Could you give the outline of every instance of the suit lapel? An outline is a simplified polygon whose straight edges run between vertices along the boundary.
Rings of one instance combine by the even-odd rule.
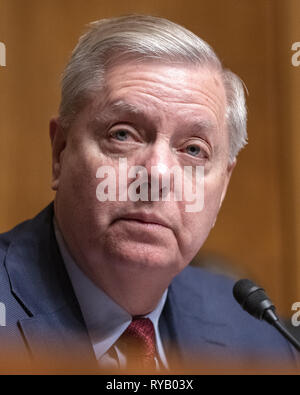
[[[16,233],[8,249],[5,261],[5,266],[9,277],[12,293],[28,314],[28,318],[19,321],[18,325],[27,346],[33,357],[37,357],[41,350],[51,357],[55,355],[74,355],[75,349],[80,362],[88,363],[92,366],[96,362],[91,345],[78,303],[74,294],[73,289],[65,269],[55,238],[53,227],[53,206],[50,205],[32,221],[27,223],[28,232],[21,231],[21,236]]]
[[[44,360],[48,364],[52,362],[55,363],[56,368],[66,368],[69,370],[79,369],[83,373],[85,368],[89,372],[93,370],[97,371],[97,364],[94,355],[91,343],[83,323],[69,306],[65,306],[57,311],[25,319],[19,321],[19,326],[26,343],[27,343],[34,362],[39,363]]]
[[[173,367],[190,366],[196,358],[199,363],[199,355],[203,363],[208,358],[216,360],[226,357],[230,351],[230,345],[223,336],[228,330],[228,324],[215,317],[211,317],[205,310],[205,304],[199,295],[193,295],[192,289],[187,297],[186,292],[186,288],[184,291],[176,282],[169,287],[168,297],[160,320],[160,331],[164,347]],[[197,300],[197,310],[193,305]]]

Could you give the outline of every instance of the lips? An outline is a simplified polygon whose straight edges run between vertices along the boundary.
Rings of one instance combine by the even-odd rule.
[[[171,228],[169,224],[166,220],[155,214],[145,213],[129,213],[117,219],[120,220],[126,220],[131,221],[129,220],[141,222],[146,224],[150,224],[159,225],[168,228],[172,229]]]

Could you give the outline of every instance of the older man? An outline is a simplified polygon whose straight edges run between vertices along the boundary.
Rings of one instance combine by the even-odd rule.
[[[79,356],[84,360],[95,361],[102,367],[129,367],[133,358],[136,366],[153,369],[172,367],[173,359],[187,364],[193,358],[235,362],[239,358],[269,356],[277,353],[281,361],[292,359],[290,347],[271,329],[244,314],[232,299],[232,281],[187,266],[201,247],[214,224],[225,195],[238,152],[246,143],[246,114],[243,87],[238,77],[224,68],[208,44],[184,28],[164,19],[147,16],[128,16],[95,22],[79,42],[64,72],[59,116],[50,123],[53,158],[53,174],[52,187],[56,192],[55,201],[34,219],[1,236],[0,299],[7,306],[7,327],[0,329],[0,337],[22,350],[32,354]],[[192,200],[182,193],[183,186],[191,192],[196,190],[195,201],[201,193],[200,204],[190,209]],[[169,184],[162,183],[166,174],[170,175]]]

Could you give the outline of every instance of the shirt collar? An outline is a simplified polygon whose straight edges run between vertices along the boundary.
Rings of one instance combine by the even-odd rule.
[[[92,342],[97,359],[101,358],[118,339],[130,324],[132,319],[131,315],[115,302],[102,290],[91,281],[82,271],[75,262],[68,250],[57,223],[54,218],[54,227],[56,239],[76,296],[78,300],[87,329]],[[160,343],[158,324],[160,316],[166,300],[168,290],[166,289],[156,308],[152,312],[145,316],[151,320],[154,326],[156,336],[156,340]]]

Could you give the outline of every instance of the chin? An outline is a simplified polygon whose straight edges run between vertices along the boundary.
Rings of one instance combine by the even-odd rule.
[[[178,260],[173,254],[170,254],[170,250],[165,247],[159,246],[155,246],[147,244],[142,244],[138,245],[127,245],[122,248],[122,245],[116,250],[111,251],[111,258],[116,265],[120,265],[125,266],[129,269],[132,268],[133,270],[140,269],[146,270],[157,269],[170,269],[175,267]]]

